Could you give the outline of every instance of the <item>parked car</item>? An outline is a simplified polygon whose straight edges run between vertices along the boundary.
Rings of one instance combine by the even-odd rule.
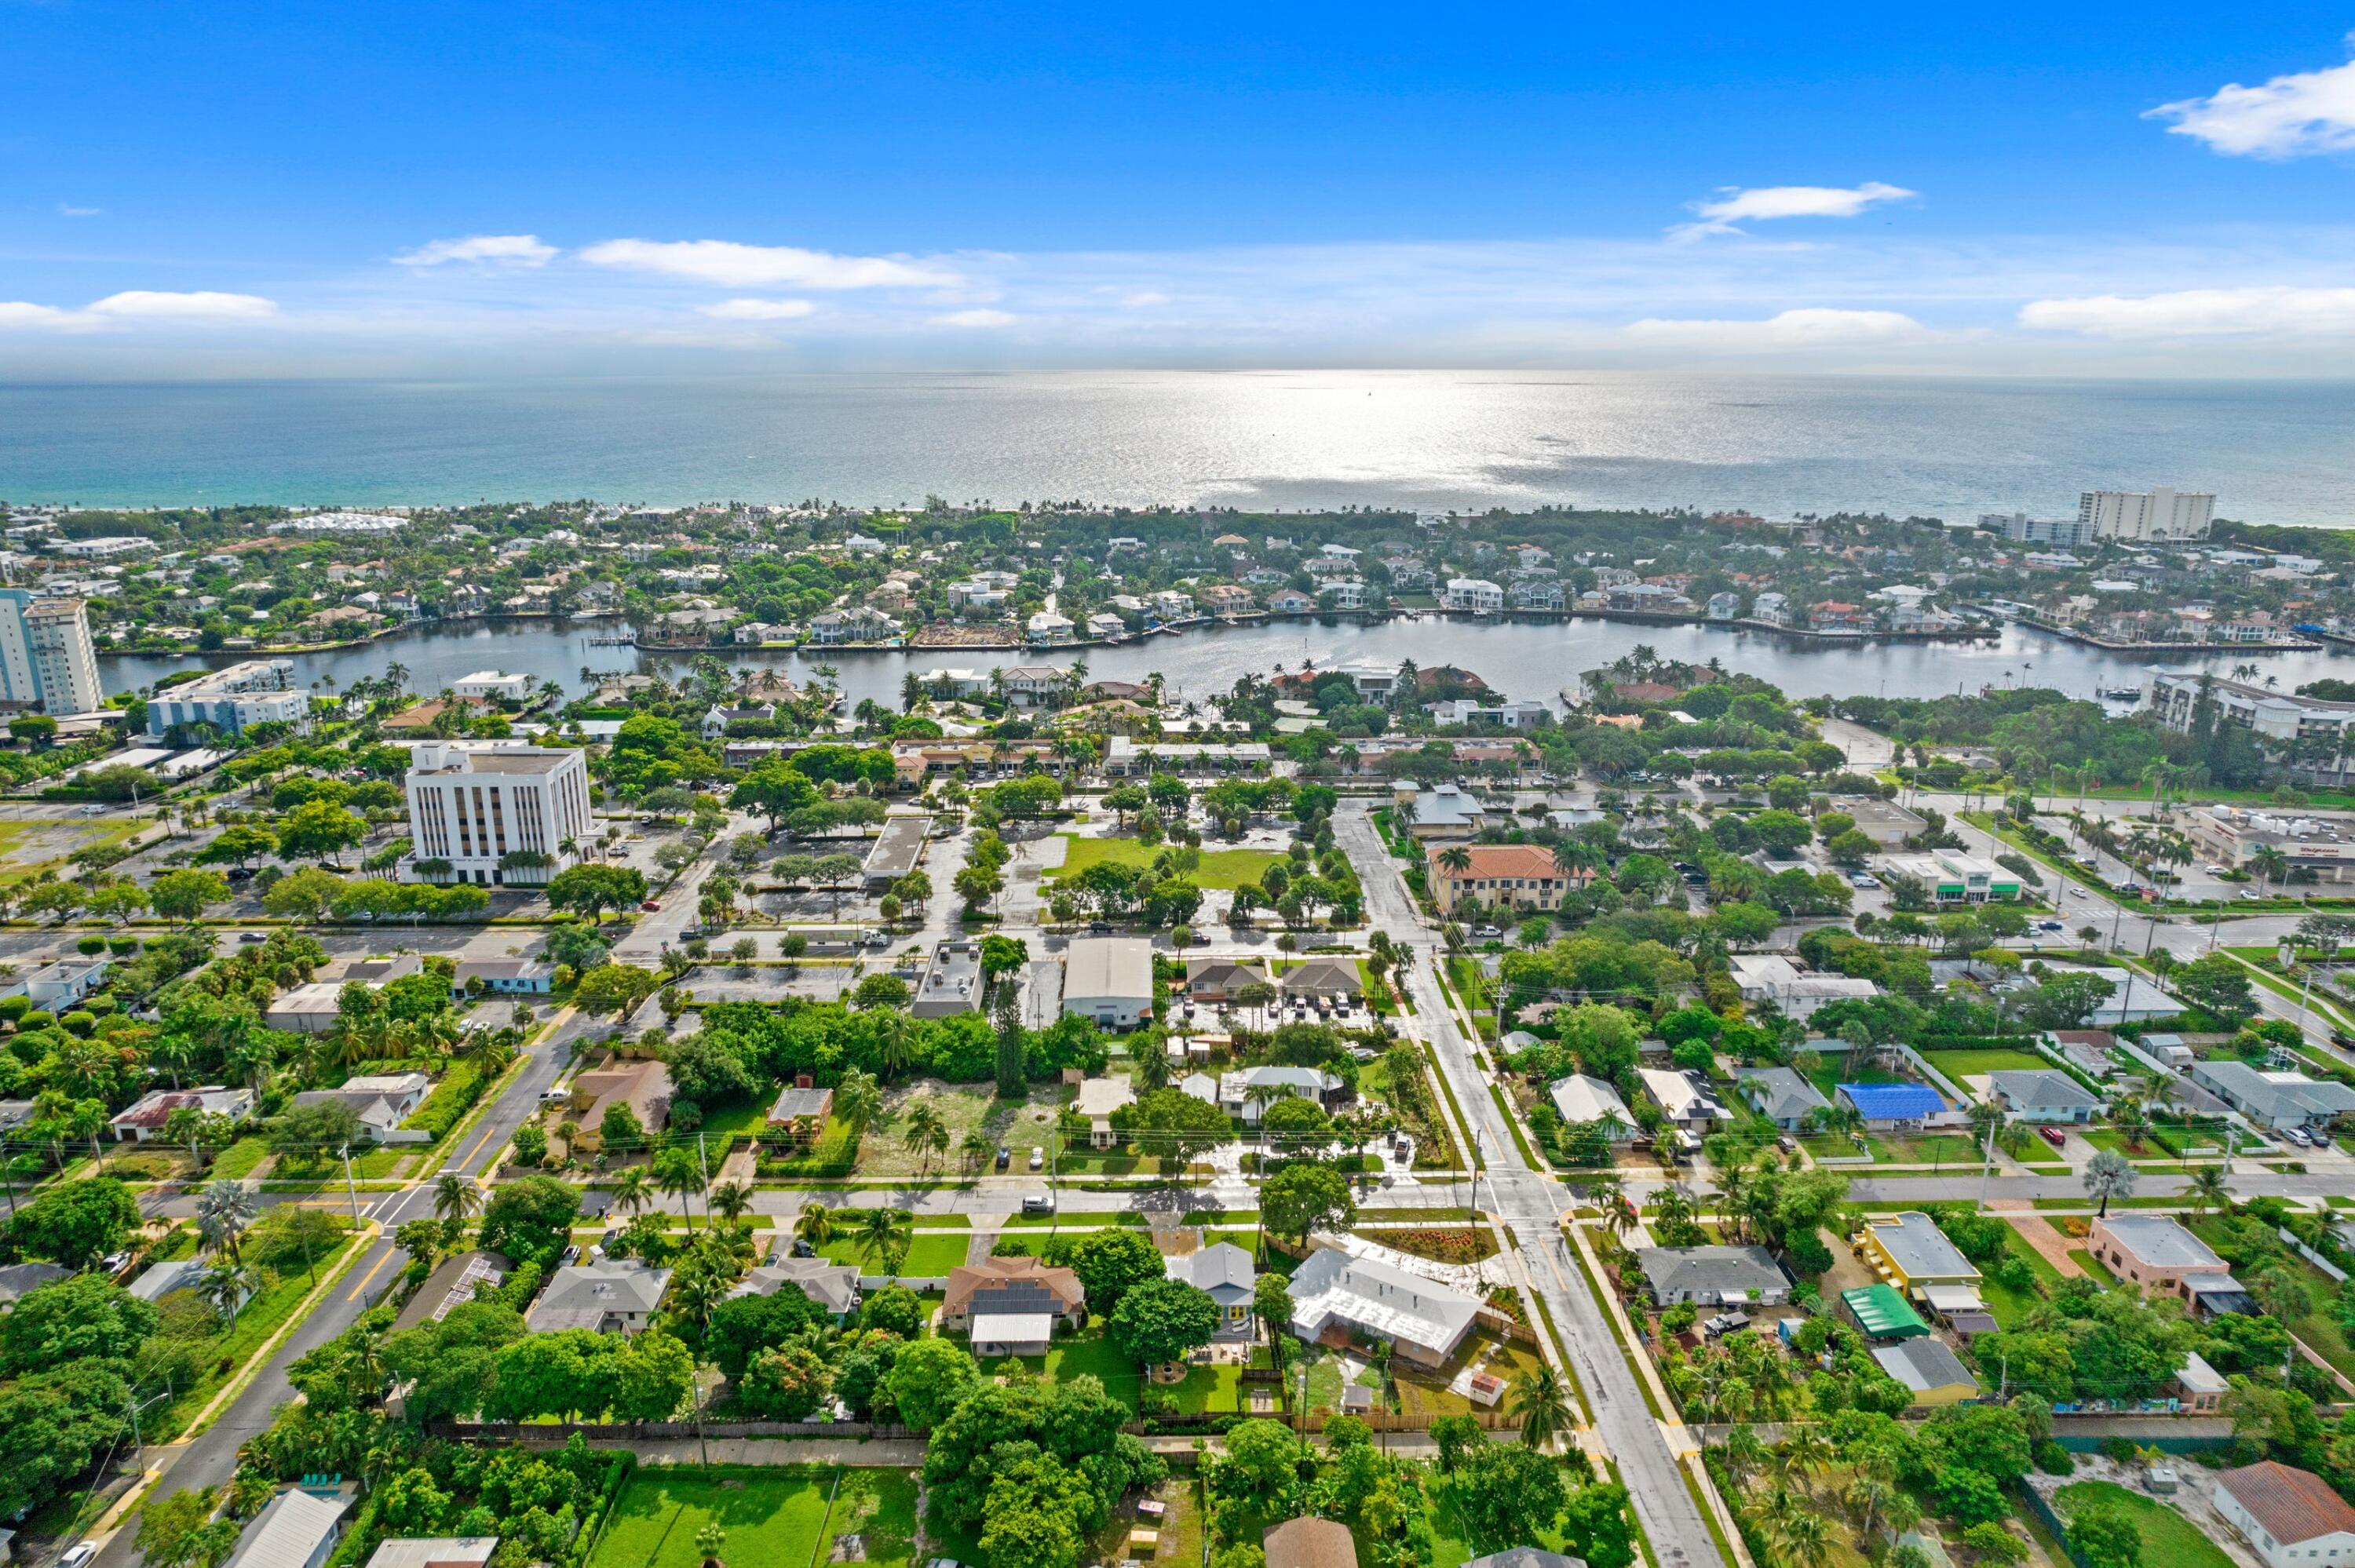
[[[2058,1127],[2047,1125],[2038,1128],[2039,1135],[2056,1149],[2065,1148],[2066,1133]]]
[[[1111,922],[1103,920],[1093,920],[1089,923],[1087,929],[1091,935],[1111,935],[1115,927]]]
[[[1045,1163],[1043,1150],[1040,1146],[1034,1146],[1029,1152],[1028,1166],[1028,1171],[1034,1172],[1043,1170]]]
[[[647,912],[659,912],[661,906],[657,900],[648,899],[642,902],[641,910]]]
[[[1475,934],[1481,938],[1487,939],[1502,938],[1503,933],[1500,927],[1493,925],[1484,925],[1477,927]]]
[[[2063,922],[2054,919],[2048,919],[2038,922],[2037,929],[2043,932],[2055,933],[2063,932],[2065,928]]]
[[[995,1166],[996,1171],[1005,1171],[1010,1169],[1012,1156],[1010,1147],[1000,1144],[996,1150]]]
[[[1042,1215],[1053,1213],[1055,1208],[1055,1198],[1051,1193],[1025,1196],[1021,1211],[1027,1215]]]

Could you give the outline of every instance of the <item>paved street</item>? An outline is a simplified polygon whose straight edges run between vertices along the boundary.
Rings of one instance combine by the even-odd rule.
[[[1458,1107],[1469,1120],[1487,1168],[1480,1183],[1482,1202],[1513,1227],[1532,1286],[1567,1341],[1564,1348],[1586,1397],[1602,1447],[1617,1464],[1639,1520],[1662,1568],[1694,1568],[1721,1562],[1714,1542],[1659,1423],[1650,1413],[1633,1372],[1561,1237],[1559,1222],[1566,1192],[1554,1179],[1529,1170],[1438,987],[1433,962],[1439,948],[1435,934],[1424,926],[1371,821],[1369,801],[1346,800],[1335,814],[1335,835],[1364,885],[1369,924],[1411,947],[1415,960],[1402,976],[1417,1012],[1406,1023],[1432,1044]]]

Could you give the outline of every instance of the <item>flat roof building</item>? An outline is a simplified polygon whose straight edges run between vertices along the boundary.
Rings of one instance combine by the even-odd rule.
[[[1072,940],[1067,952],[1061,1012],[1088,1019],[1101,1028],[1125,1031],[1152,1019],[1155,980],[1151,941],[1139,938],[1090,938]]]
[[[148,704],[148,733],[161,737],[182,726],[208,726],[226,736],[241,736],[252,725],[267,722],[286,722],[299,734],[310,730],[309,693],[297,681],[293,661],[286,659],[247,660],[159,692]]]
[[[411,747],[412,766],[405,779],[415,851],[401,871],[407,879],[492,885],[543,885],[581,856],[595,834],[585,753],[578,749],[492,741],[426,743]]]

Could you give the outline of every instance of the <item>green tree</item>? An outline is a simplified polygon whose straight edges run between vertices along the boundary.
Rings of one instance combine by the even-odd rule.
[[[226,877],[215,871],[188,869],[166,873],[154,880],[149,888],[150,906],[158,916],[186,923],[194,923],[209,905],[226,902],[231,895],[231,888]]]
[[[239,1536],[239,1523],[231,1517],[215,1522],[212,1517],[220,1501],[217,1488],[199,1490],[182,1489],[150,1500],[142,1510],[134,1543],[145,1563],[155,1568],[213,1568],[233,1550]]]
[[[2082,1181],[2088,1196],[2098,1200],[2101,1205],[2100,1216],[2105,1218],[2111,1198],[2131,1196],[2137,1180],[2136,1170],[2124,1155],[2111,1150],[2102,1150],[2095,1154],[2083,1170]]]
[[[2142,1535],[2128,1507],[2110,1497],[2096,1495],[2078,1502],[2067,1518],[2067,1542],[2094,1568],[2143,1568]]]
[[[1262,1185],[1262,1223],[1275,1234],[1303,1243],[1316,1229],[1346,1230],[1354,1221],[1356,1208],[1346,1179],[1330,1166],[1297,1162],[1280,1170]]]
[[[1231,1478],[1232,1492],[1276,1500],[1297,1480],[1301,1451],[1298,1439],[1283,1423],[1263,1418],[1252,1418],[1238,1423],[1228,1435],[1226,1457],[1220,1474]]]
[[[599,863],[582,863],[558,874],[547,885],[546,895],[552,908],[577,912],[594,924],[606,910],[633,908],[647,899],[645,876],[636,869]]]
[[[2255,1014],[2256,1005],[2247,971],[2230,957],[2218,953],[2178,967],[2169,978],[2175,990],[2185,1001],[2236,1026]]]
[[[197,863],[208,865],[224,863],[243,866],[254,860],[272,854],[279,848],[276,835],[265,829],[246,824],[234,824],[225,829],[195,855]]]
[[[499,1252],[519,1262],[533,1261],[550,1268],[570,1241],[570,1227],[579,1212],[579,1191],[554,1177],[534,1176],[513,1181],[501,1181],[485,1208],[477,1243],[485,1250]]]
[[[634,1012],[661,984],[660,975],[638,966],[608,962],[580,977],[575,993],[576,1003],[592,1014],[608,1013],[624,1017]]]
[[[980,1370],[971,1355],[954,1340],[933,1338],[916,1340],[900,1350],[884,1381],[905,1425],[920,1433],[928,1433],[951,1415],[981,1383]]]
[[[1140,1231],[1119,1227],[1107,1227],[1086,1233],[1071,1248],[1070,1264],[1084,1289],[1092,1310],[1109,1317],[1124,1295],[1149,1281],[1166,1277],[1160,1254]]]
[[[81,1269],[121,1247],[144,1221],[135,1199],[118,1179],[103,1175],[53,1187],[18,1211],[7,1232],[8,1239],[24,1254]]]
[[[815,784],[780,758],[769,758],[753,768],[735,788],[729,798],[729,805],[735,810],[758,810],[769,818],[769,836],[773,838],[783,817],[817,803],[820,795]]]
[[[1186,1282],[1159,1277],[1140,1283],[1124,1292],[1110,1317],[1109,1336],[1114,1346],[1146,1367],[1180,1361],[1188,1351],[1209,1343],[1217,1332],[1220,1316],[1217,1303],[1205,1292]]]
[[[263,910],[272,916],[306,925],[317,923],[332,907],[346,885],[343,880],[319,867],[304,867],[289,874],[272,885],[262,895]]]
[[[298,806],[280,821],[277,832],[279,854],[288,860],[306,859],[323,862],[363,842],[368,824],[348,810],[323,800],[314,800]]]
[[[28,1291],[0,1321],[0,1374],[19,1375],[88,1359],[101,1359],[128,1364],[159,1330],[162,1318],[156,1308],[95,1274],[75,1274]]]

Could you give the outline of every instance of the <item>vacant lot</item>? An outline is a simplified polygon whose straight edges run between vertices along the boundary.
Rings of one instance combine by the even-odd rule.
[[[1066,852],[1058,879],[1074,877],[1096,863],[1110,863],[1140,868],[1149,866],[1159,851],[1133,839],[1060,835],[1066,840]],[[1243,849],[1205,850],[1200,853],[1200,865],[1192,879],[1204,889],[1231,890],[1247,883],[1256,883],[1268,866],[1284,857],[1269,851]]]
[[[1001,1144],[1012,1147],[1017,1169],[1026,1162],[1029,1148],[1047,1145],[1064,1091],[1060,1084],[1035,1086],[1020,1107],[999,1098],[987,1086],[954,1086],[930,1078],[886,1090],[884,1114],[861,1139],[858,1172],[863,1176],[925,1176],[953,1180],[974,1173],[961,1149],[969,1135],[980,1132],[992,1152]],[[927,1104],[945,1127],[951,1140],[944,1155],[908,1148],[904,1139],[911,1113],[918,1103]]]
[[[729,1562],[796,1568],[830,1558],[834,1542],[845,1533],[862,1536],[867,1563],[905,1568],[914,1550],[916,1487],[911,1475],[890,1470],[784,1467],[668,1467],[640,1469],[626,1484],[591,1560],[591,1568],[691,1568],[704,1561],[696,1539],[706,1525],[716,1522],[725,1533],[719,1555]]]
[[[2065,1520],[2083,1504],[2099,1499],[2120,1504],[2133,1516],[2141,1538],[2143,1561],[2149,1564],[2166,1564],[2169,1568],[2232,1568],[2232,1561],[2184,1517],[2160,1502],[2109,1481],[2084,1481],[2062,1488],[2055,1495],[2056,1510]]]
[[[1966,1076],[1999,1071],[2060,1071],[2041,1058],[2021,1050],[1999,1049],[1956,1049],[1923,1052],[1924,1059],[1950,1078],[1959,1081]]]

